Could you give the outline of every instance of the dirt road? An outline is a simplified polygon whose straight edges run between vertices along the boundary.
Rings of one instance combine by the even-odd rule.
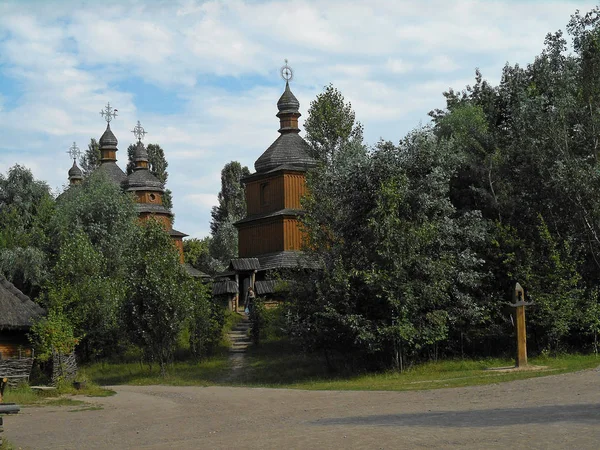
[[[546,449],[551,448],[600,449],[600,371],[590,371],[478,387],[409,392],[310,391],[214,387],[121,386],[114,388],[118,393],[112,397],[87,400],[103,408],[98,410],[84,410],[80,407],[24,408],[18,416],[5,417],[6,437],[18,447],[30,449],[302,449],[358,448],[381,449],[424,448],[509,448]]]

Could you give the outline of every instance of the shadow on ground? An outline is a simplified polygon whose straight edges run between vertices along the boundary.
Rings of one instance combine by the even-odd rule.
[[[534,424],[547,424],[561,422],[572,422],[595,425],[600,423],[600,404],[575,404],[573,405],[552,405],[524,408],[510,408],[483,410],[457,411],[441,411],[422,413],[362,416],[322,419],[311,422],[312,425],[352,425],[409,427],[413,426],[432,427],[491,427]]]

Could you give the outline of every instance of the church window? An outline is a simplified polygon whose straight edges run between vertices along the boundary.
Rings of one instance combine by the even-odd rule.
[[[268,206],[269,204],[269,184],[267,181],[266,183],[262,183],[260,186],[260,202],[261,206]]]
[[[153,202],[157,199],[156,198],[155,194],[151,193],[149,196],[150,201]]]

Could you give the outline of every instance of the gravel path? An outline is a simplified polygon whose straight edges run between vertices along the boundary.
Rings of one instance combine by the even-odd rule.
[[[216,387],[118,386],[114,397],[85,400],[101,406],[101,410],[72,411],[82,407],[24,408],[19,416],[5,416],[5,436],[18,447],[37,449],[298,449],[362,448],[377,449],[421,448],[509,448],[546,449],[550,448],[595,449],[600,448],[600,374],[597,369],[580,372],[484,386],[411,392],[313,391]]]

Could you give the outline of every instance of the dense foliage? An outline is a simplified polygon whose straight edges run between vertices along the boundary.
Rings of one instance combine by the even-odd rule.
[[[342,355],[345,363],[377,366],[402,365],[409,361],[441,355],[509,353],[512,349],[511,290],[518,279],[536,305],[528,310],[529,348],[533,351],[597,348],[600,271],[600,166],[598,160],[600,113],[600,26],[599,9],[585,15],[575,14],[567,27],[575,54],[566,54],[567,43],[561,32],[547,36],[545,50],[527,68],[506,65],[499,86],[491,86],[477,70],[475,84],[460,92],[446,92],[447,109],[432,111],[433,125],[413,131],[397,145],[383,141],[367,152],[360,146],[360,127],[354,125],[354,114],[339,92],[330,86],[312,103],[307,122],[307,140],[320,164],[308,177],[309,194],[303,223],[308,239],[306,252],[321,268],[296,284],[295,300],[291,305],[291,331],[308,349],[321,350],[329,357]]]
[[[67,353],[75,349],[83,361],[117,356],[132,344],[138,346],[145,358],[159,363],[163,372],[183,329],[188,329],[190,336],[190,349],[199,359],[211,353],[220,340],[223,323],[223,312],[210,301],[209,288],[191,279],[179,261],[179,255],[170,237],[161,226],[153,221],[143,224],[139,222],[133,198],[99,172],[92,173],[79,185],[69,187],[54,201],[46,185],[34,179],[30,171],[20,166],[14,166],[6,176],[0,174],[0,260],[2,273],[46,309],[48,315],[33,326],[30,336],[40,358],[49,358],[54,351]]]

